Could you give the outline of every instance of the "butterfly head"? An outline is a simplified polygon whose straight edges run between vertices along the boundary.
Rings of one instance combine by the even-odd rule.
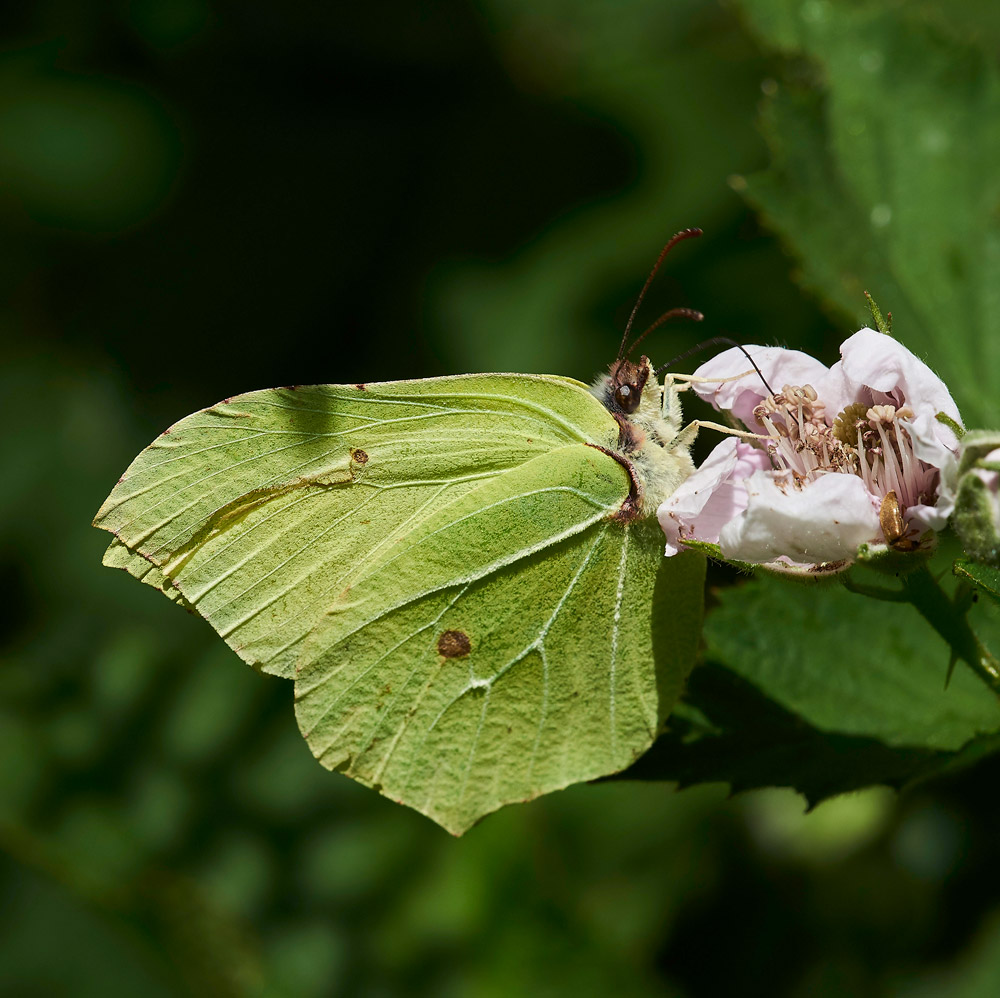
[[[610,368],[608,374],[600,378],[595,386],[595,392],[602,403],[613,415],[630,416],[638,410],[643,400],[643,394],[653,374],[653,368],[647,357],[643,356],[638,363],[625,359],[617,361]],[[652,384],[655,388],[656,380],[654,376]]]
[[[613,417],[619,429],[617,449],[623,453],[635,453],[641,451],[650,439],[663,446],[674,437],[677,427],[664,421],[673,418],[673,403],[665,406],[665,397],[651,363],[645,355],[637,363],[627,359],[616,360],[607,373],[596,379],[591,391]],[[675,394],[671,387],[669,393],[671,401]]]

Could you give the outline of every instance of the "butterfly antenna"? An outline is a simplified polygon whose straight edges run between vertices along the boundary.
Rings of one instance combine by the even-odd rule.
[[[676,233],[663,248],[644,285],[633,308],[626,326],[619,351],[616,360],[620,361],[626,355],[625,350],[637,312],[649,287],[664,259],[671,249],[680,241],[702,235],[702,230],[698,228],[687,228]]]
[[[675,308],[663,314],[634,341],[627,349],[624,355],[626,358],[630,356],[647,335],[668,321],[677,318],[687,318],[700,323],[704,318],[704,314],[699,311],[687,308]]]
[[[654,372],[657,377],[664,371],[683,360],[713,346],[725,345],[737,348],[745,355],[770,395],[774,395],[774,391],[768,383],[757,364],[744,346],[738,342],[730,338],[722,336],[716,336],[702,342],[678,355],[660,367]]]

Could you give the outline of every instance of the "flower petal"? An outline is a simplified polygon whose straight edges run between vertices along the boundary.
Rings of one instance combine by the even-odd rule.
[[[854,403],[908,405],[918,416],[928,412],[932,417],[941,411],[961,424],[959,411],[943,381],[922,361],[897,340],[890,336],[865,327],[847,339],[841,346],[841,360],[832,366],[822,388],[816,386],[821,399],[825,402],[831,419],[848,405]],[[934,434],[941,443],[954,450],[957,446],[957,441],[952,431],[937,421]]]
[[[700,467],[679,486],[658,509],[658,518],[666,537],[666,555],[671,556],[683,550],[682,539],[691,539],[713,543],[717,542],[721,528],[746,509],[747,497],[743,481],[757,470],[771,467],[766,453],[730,436],[716,446]]]
[[[788,479],[773,473],[758,471],[745,483],[748,495],[747,511],[721,529],[719,542],[722,554],[729,559],[753,562],[767,562],[783,556],[800,563],[818,563],[853,558],[860,544],[871,541],[879,535],[880,524],[873,499],[860,478],[843,474],[827,474],[796,489]]]
[[[943,472],[952,465],[957,465],[958,458],[954,450],[941,440],[937,429],[943,429],[950,435],[951,431],[941,425],[930,412],[925,411],[917,414],[913,419],[907,420],[903,423],[910,437],[914,455],[921,461],[931,466],[942,470],[942,477],[946,477]]]
[[[950,497],[934,506],[929,506],[921,504],[908,507],[906,511],[906,524],[908,528],[915,528],[920,535],[929,530],[940,532],[947,526],[949,517],[954,507],[954,497]]]
[[[753,432],[763,432],[764,428],[753,416],[753,410],[769,392],[740,349],[733,348],[723,352],[699,367],[694,373],[696,377],[709,379],[731,377],[750,370],[746,375],[738,380],[719,383],[694,382],[692,386],[695,392],[718,410],[730,411]],[[778,393],[785,384],[800,386],[810,384],[816,387],[828,375],[828,369],[818,360],[802,352],[776,347],[750,345],[745,348],[759,368],[768,384]]]

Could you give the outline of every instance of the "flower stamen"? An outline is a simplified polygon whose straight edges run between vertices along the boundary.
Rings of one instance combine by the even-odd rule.
[[[890,403],[869,405],[860,402],[849,405],[830,423],[826,421],[824,405],[811,385],[784,385],[779,393],[764,397],[754,410],[754,416],[763,425],[770,440],[766,448],[776,471],[788,473],[790,482],[797,489],[825,474],[838,473],[859,476],[872,496],[881,501],[892,492],[904,518],[907,507],[921,503],[921,498],[933,491],[934,472],[916,458],[906,423],[915,416],[911,408]]]

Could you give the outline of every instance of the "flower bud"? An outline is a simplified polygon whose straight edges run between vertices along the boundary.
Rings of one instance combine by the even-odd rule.
[[[956,502],[952,517],[952,524],[967,554],[975,560],[1000,565],[1000,434],[980,431],[967,434],[962,441]]]

